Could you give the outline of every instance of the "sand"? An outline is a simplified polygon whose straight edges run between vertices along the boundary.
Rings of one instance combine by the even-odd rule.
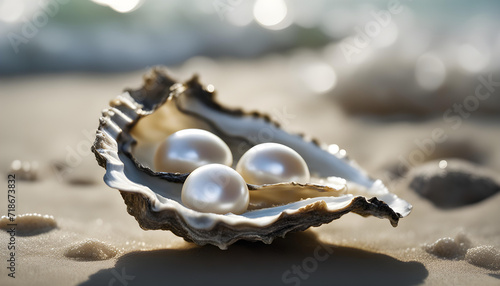
[[[477,168],[488,170],[489,179],[498,183],[500,160],[498,117],[475,114],[462,122],[460,128],[454,129],[438,115],[408,120],[372,116],[350,115],[344,113],[335,100],[335,90],[325,94],[317,94],[305,88],[289,70],[286,57],[274,56],[254,61],[247,61],[199,59],[171,69],[175,77],[186,79],[194,72],[199,72],[202,82],[215,84],[221,102],[231,106],[267,112],[289,131],[304,132],[324,142],[337,144],[373,176],[382,179],[393,192],[413,204],[414,211],[394,229],[387,220],[349,214],[332,223],[276,239],[272,244],[238,242],[224,251],[212,246],[200,247],[189,243],[167,231],[143,231],[128,213],[119,192],[106,186],[101,179],[105,171],[96,163],[90,148],[101,111],[124,87],[138,87],[145,70],[123,74],[78,74],[27,76],[0,80],[2,107],[0,115],[2,125],[0,169],[4,175],[3,190],[7,188],[7,178],[13,161],[37,162],[36,175],[16,179],[16,214],[42,214],[30,217],[37,231],[15,235],[15,278],[9,277],[8,260],[11,256],[7,247],[11,239],[7,226],[0,224],[1,285],[358,285],[500,285],[498,251],[500,247],[500,193],[493,194],[475,203],[451,208],[442,208],[417,194],[410,186],[422,163],[438,165],[441,160],[461,159],[469,170]],[[436,128],[442,129],[447,136],[423,161],[404,164],[419,148],[415,141],[429,139]],[[2,215],[7,213],[7,190],[0,199]]]

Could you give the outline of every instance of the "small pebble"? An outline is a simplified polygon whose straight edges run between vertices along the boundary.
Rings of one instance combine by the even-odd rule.
[[[36,235],[50,231],[57,228],[57,223],[53,216],[47,215],[43,215],[34,213],[32,214],[23,214],[15,216],[15,220],[11,221],[9,217],[3,216],[0,219],[0,229],[7,231],[12,227],[8,224],[16,223],[15,232],[16,230],[16,235],[23,236],[29,236]]]
[[[102,242],[96,239],[88,239],[83,241],[70,245],[66,250],[64,254],[66,257],[71,258],[76,260],[87,261],[91,261],[106,260],[115,257],[119,251],[115,247],[107,243]]]
[[[492,246],[480,246],[478,247],[472,248],[467,251],[465,258],[465,260],[471,264],[484,268],[492,270],[500,270],[500,252]]]
[[[37,161],[31,162],[16,160],[14,160],[11,164],[9,173],[15,174],[16,178],[16,179],[20,180],[33,181],[38,180],[39,176],[39,165]]]
[[[62,161],[58,161],[52,162],[52,169],[57,180],[74,186],[81,186],[81,187],[94,185],[98,183],[98,179],[99,177],[95,171],[94,172],[95,168],[91,168],[90,163],[94,164],[94,162],[87,162],[90,160],[85,160],[75,165],[70,165]]]
[[[440,258],[449,259],[463,259],[471,245],[470,241],[463,233],[459,233],[454,239],[449,237],[439,239],[435,242],[431,244],[424,245],[424,250],[427,252]]]
[[[491,171],[461,160],[449,160],[431,161],[412,170],[408,173],[409,183],[409,187],[423,197],[429,200],[435,205],[441,208],[454,208],[479,202],[488,198],[500,191],[500,187],[499,182],[495,180]]]

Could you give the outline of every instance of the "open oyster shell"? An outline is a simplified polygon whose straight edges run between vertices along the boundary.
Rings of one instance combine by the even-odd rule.
[[[397,226],[398,220],[411,212],[411,205],[388,191],[381,181],[372,179],[352,162],[338,152],[338,148],[329,148],[302,136],[287,133],[267,116],[256,112],[250,113],[224,107],[214,100],[213,86],[206,88],[199,83],[196,76],[184,83],[177,83],[159,69],[153,69],[150,75],[145,76],[144,86],[137,90],[127,90],[112,101],[109,108],[104,110],[92,149],[100,166],[106,169],[104,180],[107,185],[120,191],[130,214],[135,217],[143,229],[158,229],[169,230],[187,240],[201,245],[212,244],[222,249],[240,239],[270,243],[275,237],[282,236],[291,231],[300,231],[332,221],[350,212],[365,216],[387,218],[393,226]],[[185,128],[198,128],[207,130],[221,137],[230,147],[236,164],[243,153],[257,143],[274,142],[286,145],[298,152],[306,161],[314,180],[309,185],[291,182],[269,185],[248,185],[250,192],[250,205],[248,211],[240,215],[228,214],[201,213],[183,206],[181,202],[181,188],[188,174],[156,172],[151,168],[154,151],[160,142],[170,134]]]

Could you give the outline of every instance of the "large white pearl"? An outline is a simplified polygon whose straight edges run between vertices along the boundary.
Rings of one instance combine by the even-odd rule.
[[[297,182],[304,183],[309,182],[310,174],[305,160],[294,150],[284,145],[275,143],[264,143],[255,146],[248,150],[241,158],[236,166],[236,170],[240,173],[247,183],[254,184],[271,184],[283,182]]]
[[[156,152],[154,162],[156,171],[167,172],[174,172],[185,173],[190,172],[201,166],[212,163],[217,163],[231,166],[233,160],[231,151],[224,141],[214,134],[204,130],[198,129],[185,129],[174,133],[161,143]]]
[[[236,214],[240,214],[246,211],[249,203],[249,192],[246,183],[239,173],[227,166],[219,164],[209,164],[198,168],[191,173],[187,178],[182,188],[181,198],[184,205],[197,211],[221,214],[225,214],[230,212]]]

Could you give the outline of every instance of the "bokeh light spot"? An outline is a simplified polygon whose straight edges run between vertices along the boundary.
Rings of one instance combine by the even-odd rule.
[[[488,56],[483,54],[479,52],[477,48],[469,44],[465,44],[459,47],[458,54],[458,60],[460,65],[466,70],[470,72],[478,72],[485,68],[488,62]]]
[[[5,1],[0,1],[0,20],[8,23],[12,23],[17,21],[20,20],[21,16],[22,16],[25,9],[25,5],[24,1],[20,0],[3,0]]]
[[[337,76],[333,68],[329,65],[325,63],[317,62],[319,63],[313,63],[308,65],[301,71],[301,75],[303,79],[306,84],[313,92],[320,93],[326,92],[332,89],[336,85],[337,81]]]
[[[447,161],[445,160],[441,160],[438,165],[440,169],[445,169],[447,166]]]
[[[133,11],[137,9],[142,4],[143,0],[92,0],[92,1],[101,5],[108,6],[114,10],[120,13],[128,13]]]
[[[446,69],[444,63],[435,55],[428,53],[419,57],[416,64],[415,73],[416,80],[419,85],[425,90],[432,91],[438,89],[443,83],[446,77]]]
[[[261,25],[269,29],[275,29],[279,26],[281,28],[279,24],[283,22],[287,16],[288,11],[286,3],[282,0],[256,0],[254,7],[253,12],[255,20]]]

